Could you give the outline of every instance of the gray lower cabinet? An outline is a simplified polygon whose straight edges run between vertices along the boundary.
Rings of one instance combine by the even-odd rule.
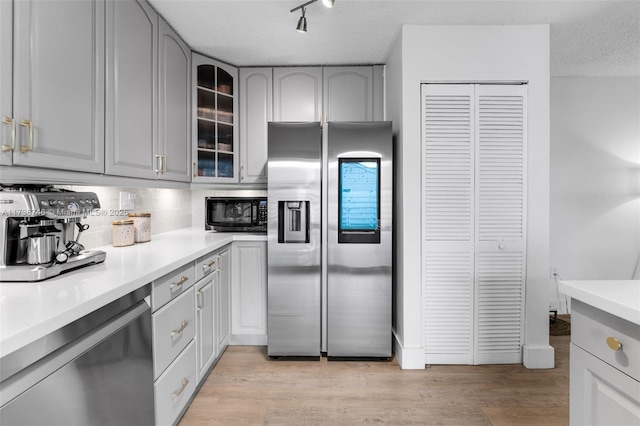
[[[267,345],[267,242],[234,242],[231,258],[232,268],[231,280],[232,284],[231,332],[230,343],[236,345]]]
[[[197,325],[197,316],[194,305],[196,291],[195,282],[196,272],[192,261],[154,281],[152,285],[151,303],[152,307],[153,353],[156,425],[172,425],[186,409],[195,391],[198,382],[197,371],[197,339],[196,335]]]
[[[217,340],[218,354],[221,354],[228,345],[230,336],[231,326],[231,267],[230,256],[231,250],[228,248],[219,252],[218,259],[217,302]]]
[[[99,0],[56,2],[25,1],[0,1],[0,33],[1,41],[0,88],[2,115],[2,164],[7,164],[100,173],[104,170],[104,31],[105,1]],[[11,43],[13,47],[13,84],[11,84]],[[13,33],[10,17],[13,6]]]
[[[609,313],[575,299],[571,300],[572,315],[570,361],[570,422],[571,426],[594,425],[640,425],[640,325],[617,316],[615,312]]]
[[[198,383],[206,378],[210,368],[213,364],[223,353],[229,342],[230,306],[229,257],[230,249],[226,247],[203,256],[196,261],[196,284],[195,303],[197,328],[196,339]]]
[[[106,155],[105,170],[107,174],[113,175],[155,179],[157,171],[162,168],[161,157],[155,157],[157,150],[157,65],[158,15],[145,1],[123,0],[107,2],[107,38],[106,49],[107,53],[106,120]]]
[[[215,326],[217,322],[215,318],[217,311],[215,308],[216,275],[214,274],[200,280],[196,285],[196,312],[197,332],[196,337],[197,363],[197,374],[198,382],[205,377],[208,369],[212,364],[216,356],[217,337],[215,331]]]

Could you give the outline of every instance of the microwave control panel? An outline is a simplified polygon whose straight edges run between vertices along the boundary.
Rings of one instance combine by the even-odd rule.
[[[263,225],[263,224],[267,224],[268,219],[268,206],[266,201],[261,201],[258,207],[258,224]]]

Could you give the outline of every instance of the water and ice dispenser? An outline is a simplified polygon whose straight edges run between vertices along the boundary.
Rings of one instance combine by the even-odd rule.
[[[278,201],[278,243],[309,243],[310,233],[310,216],[309,201],[298,200],[296,201]]]

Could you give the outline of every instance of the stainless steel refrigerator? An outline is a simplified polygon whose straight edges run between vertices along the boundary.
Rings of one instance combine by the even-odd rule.
[[[329,122],[322,128],[320,122],[308,123],[269,123],[268,208],[268,356],[318,356],[322,353],[335,357],[391,357],[392,348],[391,327],[392,265],[393,156],[391,122]]]

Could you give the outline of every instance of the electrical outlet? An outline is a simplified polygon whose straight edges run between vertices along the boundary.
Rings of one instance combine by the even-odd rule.
[[[557,274],[559,278],[559,267],[555,266],[551,266],[550,269],[550,278],[555,278]]]
[[[134,193],[126,192],[120,192],[119,195],[119,209],[122,210],[133,210],[135,207],[135,195]]]

